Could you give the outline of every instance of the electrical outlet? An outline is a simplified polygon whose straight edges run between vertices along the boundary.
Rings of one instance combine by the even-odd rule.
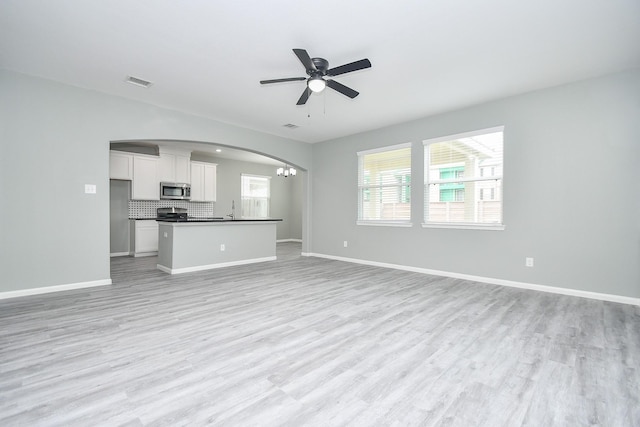
[[[225,251],[226,249],[225,244],[221,244],[220,247],[220,251]]]
[[[348,241],[345,240],[343,243],[343,247],[347,248],[348,246]]]
[[[534,258],[532,257],[526,257],[525,260],[525,266],[528,267],[534,267]]]
[[[164,238],[167,238],[168,237],[168,233],[166,232],[164,232],[163,235]]]

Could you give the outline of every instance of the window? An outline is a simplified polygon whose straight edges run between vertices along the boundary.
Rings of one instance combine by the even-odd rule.
[[[269,218],[270,192],[270,177],[241,174],[241,214],[242,218]]]
[[[359,200],[358,209],[358,224],[393,225],[410,225],[411,211],[411,144],[402,144],[375,150],[362,151],[358,153],[358,196]]]
[[[484,228],[503,229],[502,208],[503,133],[503,126],[483,130],[424,141],[425,187],[424,208],[425,226],[433,226],[467,228]]]

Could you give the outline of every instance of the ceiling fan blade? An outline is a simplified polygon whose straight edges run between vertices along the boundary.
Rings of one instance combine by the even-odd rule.
[[[371,62],[367,59],[364,59],[347,64],[333,68],[328,70],[326,74],[328,76],[335,76],[346,73],[354,71],[371,67]]]
[[[260,84],[266,84],[277,83],[295,81],[303,81],[307,79],[306,77],[297,77],[293,78],[284,78],[280,79],[264,80],[260,81]]]
[[[310,70],[317,71],[317,70],[306,50],[302,49],[293,49],[293,51],[299,59],[305,68],[306,70]]]
[[[304,105],[307,101],[311,93],[311,90],[307,87],[304,92],[303,92],[296,105]]]
[[[328,79],[326,80],[327,86],[328,86],[333,89],[352,99],[359,95],[359,92],[356,91],[344,85],[333,80]]]

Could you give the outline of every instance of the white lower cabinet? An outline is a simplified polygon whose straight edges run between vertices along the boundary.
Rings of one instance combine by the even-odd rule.
[[[156,255],[158,250],[158,223],[154,220],[131,220],[130,228],[131,250],[131,254],[135,257]]]

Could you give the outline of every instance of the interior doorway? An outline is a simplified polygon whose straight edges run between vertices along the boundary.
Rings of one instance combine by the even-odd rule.
[[[285,160],[275,159],[264,154],[225,145],[201,142],[174,140],[122,140],[111,142],[110,149],[148,155],[159,155],[161,148],[179,149],[189,153],[192,161],[204,161],[218,164],[217,171],[217,196],[213,206],[213,216],[225,216],[231,212],[234,204],[237,211],[241,205],[240,179],[241,173],[256,173],[270,177],[273,191],[271,217],[284,219],[278,225],[277,242],[298,242],[302,248],[305,223],[303,219],[307,189],[307,171]],[[130,244],[129,204],[131,200],[131,181],[117,180],[110,180],[111,193],[110,206],[110,252],[112,256],[128,255],[131,251]],[[283,177],[277,175],[276,170],[282,167],[294,167],[297,171],[296,176]]]

